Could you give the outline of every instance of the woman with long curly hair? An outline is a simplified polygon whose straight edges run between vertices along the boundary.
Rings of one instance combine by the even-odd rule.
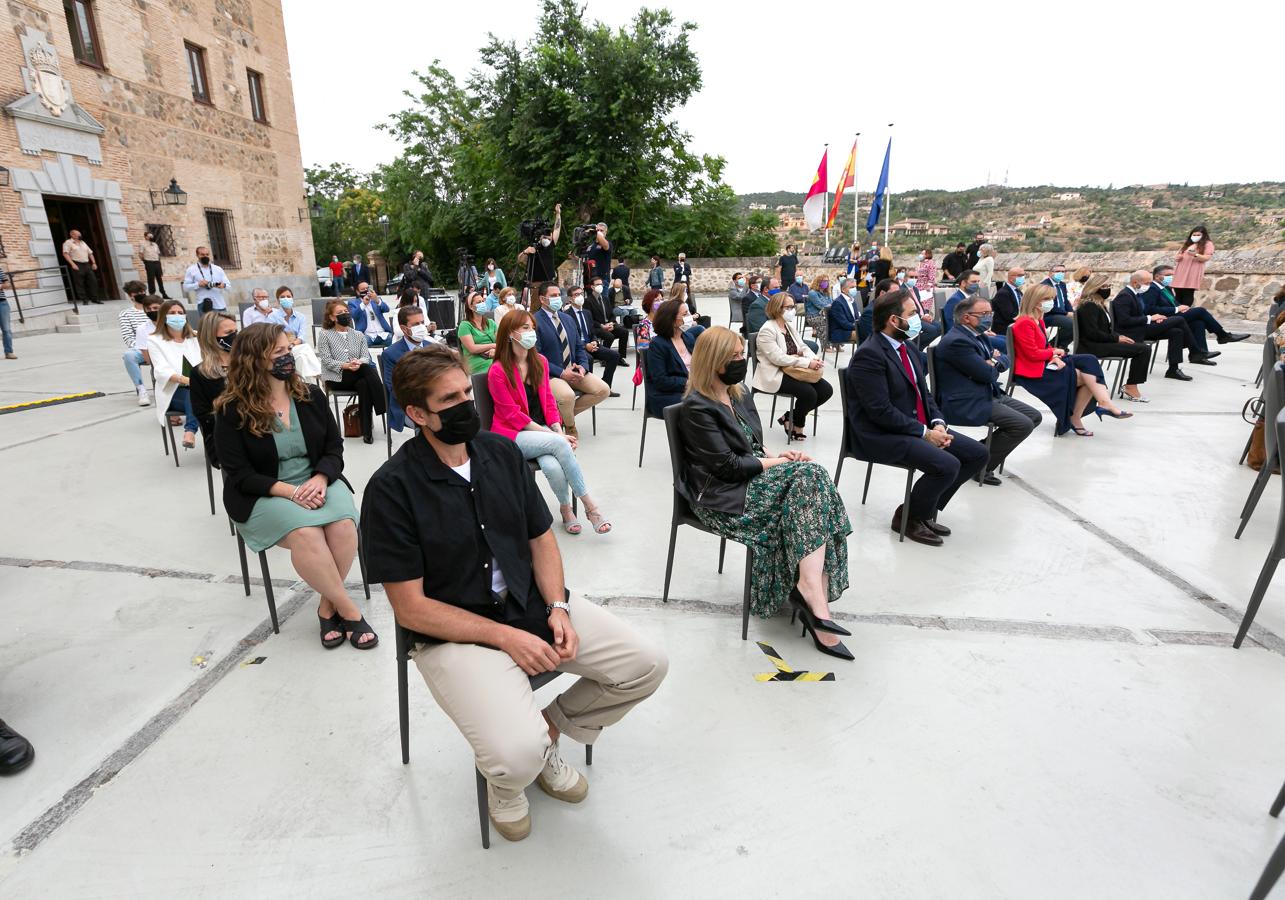
[[[357,649],[372,649],[379,641],[344,586],[357,550],[357,516],[351,486],[343,476],[343,442],[324,393],[298,376],[287,333],[280,324],[258,323],[243,330],[231,344],[224,392],[216,399],[215,439],[224,476],[223,504],[247,546],[256,553],[278,545],[289,550],[296,573],[321,596],[319,610],[321,644],[329,649],[349,640]]]

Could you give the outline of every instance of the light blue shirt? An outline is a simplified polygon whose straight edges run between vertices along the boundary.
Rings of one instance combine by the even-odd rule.
[[[283,325],[287,333],[291,335],[300,341],[304,341],[304,331],[306,325],[303,317],[292,309],[292,315],[287,318],[282,310],[278,310],[274,312],[281,320],[277,323]]]
[[[215,263],[205,266],[198,262],[189,266],[185,272],[182,288],[185,292],[194,292],[197,305],[209,298],[214,310],[225,310],[227,306],[224,297],[224,288],[200,287],[199,282],[203,280],[210,284],[222,284],[230,286],[224,271]]]

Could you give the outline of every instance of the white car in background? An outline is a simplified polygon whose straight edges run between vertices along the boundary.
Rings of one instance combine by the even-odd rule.
[[[316,274],[322,294],[328,295],[333,285],[332,273],[328,267],[320,267],[316,270]]]

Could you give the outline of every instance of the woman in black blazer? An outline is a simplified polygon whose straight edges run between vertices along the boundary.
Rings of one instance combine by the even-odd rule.
[[[742,339],[728,328],[716,327],[706,330],[695,348],[688,384],[679,419],[684,461],[677,489],[691,505],[696,516],[714,533],[746,545],[751,552],[750,608],[761,617],[771,617],[788,599],[822,653],[849,660],[854,658],[837,636],[851,634],[831,620],[829,604],[838,600],[848,585],[846,538],[852,530],[843,503],[826,469],[799,451],[788,450],[779,456],[769,456],[762,446],[763,430],[748,389],[743,383],[747,368]]]
[[[658,418],[663,417],[663,408],[681,402],[688,383],[688,372],[696,339],[705,330],[696,325],[685,303],[674,299],[660,304],[653,323],[653,336],[647,350],[644,368],[645,390],[645,404],[648,415]]]
[[[275,545],[289,549],[296,572],[321,598],[318,612],[322,646],[332,648],[348,640],[359,649],[372,649],[379,641],[344,586],[357,551],[357,514],[350,484],[343,478],[342,437],[329,411],[326,394],[297,375],[288,336],[281,325],[264,322],[245,328],[232,344],[225,389],[216,402],[215,438],[224,477],[223,503],[247,546],[257,553]]]
[[[1107,311],[1107,303],[1111,296],[1106,275],[1092,275],[1085,285],[1075,312],[1078,337],[1075,353],[1088,353],[1100,358],[1119,358],[1128,361],[1129,368],[1120,398],[1137,402],[1150,402],[1141,393],[1138,386],[1147,380],[1151,348],[1146,342],[1140,343],[1118,333],[1114,328]]]
[[[204,450],[212,468],[220,468],[214,440],[215,402],[224,389],[231,347],[237,331],[237,319],[227,311],[213,311],[203,315],[198,328],[198,341],[201,351],[202,362],[191,372],[189,390],[193,413],[197,418],[203,441]]]

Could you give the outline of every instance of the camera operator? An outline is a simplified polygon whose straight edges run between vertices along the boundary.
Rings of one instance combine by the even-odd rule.
[[[424,252],[416,249],[411,260],[402,267],[403,281],[402,288],[413,287],[418,288],[421,295],[426,295],[428,291],[434,284],[430,270],[424,261]]]
[[[537,284],[556,280],[557,268],[554,258],[554,247],[560,238],[561,228],[561,204],[555,204],[555,217],[553,227],[548,234],[540,235],[518,255],[519,268],[527,274],[529,282],[528,286],[533,287]]]
[[[614,246],[607,236],[608,226],[603,222],[597,222],[596,231],[587,251],[584,255],[586,268],[585,283],[589,284],[594,279],[598,279],[606,283],[610,283],[611,261],[614,254]]]

